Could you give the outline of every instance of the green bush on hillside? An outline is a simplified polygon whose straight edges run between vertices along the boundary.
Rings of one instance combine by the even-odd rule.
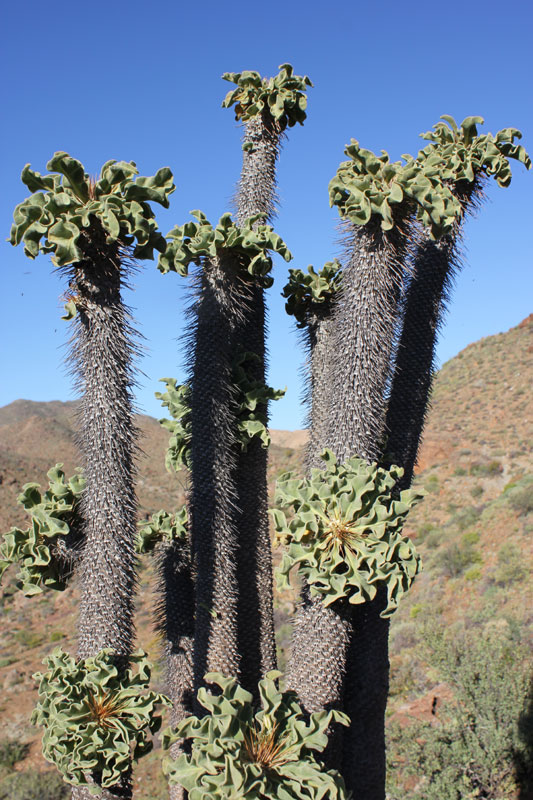
[[[472,800],[479,797],[488,800],[510,800],[517,797],[517,789],[525,790],[533,768],[533,752],[527,742],[532,724],[530,703],[528,652],[517,636],[517,625],[508,624],[503,620],[495,620],[480,628],[446,631],[426,628],[425,636],[430,664],[453,690],[453,702],[444,703],[432,723],[417,721],[402,727],[397,723],[390,725],[388,750],[389,770],[388,800]]]

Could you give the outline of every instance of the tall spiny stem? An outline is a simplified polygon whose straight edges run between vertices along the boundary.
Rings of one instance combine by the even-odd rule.
[[[196,690],[202,684],[205,673],[216,671],[228,676],[239,677],[241,665],[238,632],[238,594],[237,571],[239,544],[238,531],[235,523],[237,491],[235,484],[236,433],[233,408],[235,403],[232,379],[232,367],[235,355],[234,342],[234,329],[239,317],[240,297],[245,289],[236,278],[229,259],[222,256],[206,260],[198,278],[197,299],[194,308],[195,328],[193,334],[194,356],[191,385],[192,397],[192,484],[190,500],[190,523],[192,550],[196,573],[196,620],[194,650],[194,682]]]
[[[268,513],[267,462],[268,452],[256,436],[237,457],[236,488],[239,513],[237,520],[240,541],[238,569],[239,573],[239,645],[242,658],[241,684],[255,695],[259,680],[276,666],[274,631],[272,583],[272,561]],[[264,214],[263,223],[272,221],[275,211],[275,166],[279,150],[280,129],[267,110],[245,123],[243,163],[236,199],[238,224],[242,225],[247,218],[259,213]],[[250,286],[248,297],[241,302],[242,322],[236,335],[236,346],[258,356],[249,366],[251,380],[266,384],[265,312],[264,289],[258,284]],[[266,418],[267,410],[265,406],[260,411]]]
[[[395,230],[384,232],[376,219],[364,226],[348,225],[345,266],[342,273],[341,287],[332,300],[330,311],[318,323],[311,338],[311,431],[307,462],[310,467],[321,467],[319,455],[324,448],[331,449],[341,464],[355,454],[370,462],[377,459],[385,421],[385,389],[389,378],[398,304],[403,277],[403,258],[406,245],[405,238]],[[351,607],[343,600],[326,607],[304,587],[302,604],[297,615],[288,672],[288,685],[296,689],[308,711],[343,706],[347,674],[350,670],[350,641],[359,634],[353,630],[354,620]],[[377,726],[369,713],[365,721],[367,732],[364,737],[365,747],[379,747],[379,710]],[[330,766],[341,765],[341,742],[339,732],[332,737],[326,756]],[[379,673],[374,682],[386,700],[388,680]],[[321,670],[310,663],[309,652],[320,652]],[[387,656],[378,663],[388,675]],[[378,625],[388,631],[388,621],[379,619]],[[406,212],[399,210],[397,218],[402,219]],[[343,736],[352,738],[352,727]],[[386,642],[386,634],[379,639]]]
[[[402,326],[387,412],[386,425],[388,437],[383,461],[388,465],[395,464],[403,467],[404,473],[397,486],[397,492],[410,487],[412,480],[428,410],[435,365],[435,350],[438,332],[442,325],[455,277],[461,266],[461,231],[465,216],[481,202],[483,193],[481,175],[473,183],[462,182],[453,190],[463,209],[453,225],[451,232],[439,240],[433,240],[426,228],[413,228],[413,273],[409,280],[403,303]]]
[[[134,485],[134,461],[136,430],[133,421],[132,396],[132,331],[121,297],[126,264],[124,252],[118,243],[107,245],[102,227],[96,220],[82,240],[83,259],[68,268],[71,287],[77,295],[76,329],[71,345],[71,361],[83,391],[79,413],[78,443],[82,456],[87,485],[80,504],[85,536],[79,569],[81,588],[78,655],[82,658],[94,656],[105,648],[113,648],[122,666],[126,665],[134,639],[133,605],[135,570],[136,503]],[[130,777],[126,777],[116,791],[103,792],[105,797],[131,797]],[[74,800],[88,800],[90,796],[88,789],[73,789]]]

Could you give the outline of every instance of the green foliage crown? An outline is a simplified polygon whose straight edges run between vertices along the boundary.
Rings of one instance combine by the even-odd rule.
[[[113,650],[105,649],[96,656],[77,661],[58,647],[43,662],[49,670],[33,675],[39,682],[39,701],[32,715],[32,723],[44,726],[43,743],[43,755],[49,761],[55,764],[65,780],[72,785],[88,786],[91,794],[99,795],[102,787],[114,786],[130,768],[132,759],[137,759],[153,748],[149,733],[154,733],[161,727],[161,718],[155,714],[155,705],[171,706],[170,700],[163,695],[149,690],[151,667],[142,650],[130,656],[131,667],[120,673],[115,665]]]
[[[264,448],[268,447],[271,441],[267,426],[268,422],[267,405],[269,400],[277,400],[285,395],[286,389],[277,390],[265,385],[262,381],[254,380],[250,375],[250,365],[255,361],[261,361],[256,353],[244,352],[236,359],[233,372],[233,378],[237,388],[237,418],[238,438],[243,450],[246,450],[251,440],[255,437],[259,438]]]
[[[422,494],[413,490],[402,491],[398,500],[393,500],[393,489],[404,471],[397,467],[386,470],[354,456],[341,466],[329,450],[321,454],[327,466],[323,470],[313,469],[310,478],[296,478],[290,473],[283,474],[277,482],[276,501],[279,507],[272,511],[278,540],[287,547],[278,572],[278,580],[281,588],[289,585],[288,576],[293,567],[297,567],[309,585],[311,593],[321,597],[325,606],[346,597],[351,604],[359,604],[374,599],[379,588],[386,587],[387,603],[380,616],[387,617],[392,614],[420,569],[420,559],[411,541],[400,534],[409,509],[422,499]],[[282,509],[292,508],[292,518],[288,519]]]
[[[72,519],[85,486],[85,480],[79,473],[66,480],[61,464],[57,464],[46,473],[49,480],[49,488],[42,494],[38,483],[27,483],[16,501],[31,515],[31,525],[26,531],[15,527],[3,535],[3,541],[0,545],[0,578],[12,563],[17,563],[21,569],[17,574],[21,589],[26,596],[42,593],[44,587],[62,591],[66,586],[65,577],[52,551],[55,544],[71,532]]]
[[[183,506],[173,515],[163,510],[158,511],[152,515],[150,520],[138,522],[137,537],[135,545],[135,549],[138,554],[145,554],[153,551],[156,546],[159,542],[163,542],[170,543],[174,541],[186,542],[188,535],[188,516],[186,506]]]
[[[443,115],[440,122],[434,125],[432,131],[421,134],[421,138],[431,141],[429,145],[419,152],[418,159],[421,163],[432,163],[438,166],[444,179],[454,182],[463,180],[471,182],[481,173],[494,177],[500,187],[508,187],[512,177],[509,159],[513,159],[523,164],[527,169],[531,169],[531,159],[523,146],[516,144],[514,140],[523,138],[521,132],[514,128],[506,128],[499,131],[495,136],[490,133],[478,135],[477,126],[484,123],[484,118],[477,116],[466,117],[459,127],[451,115]]]
[[[135,163],[111,160],[104,164],[98,179],[92,180],[81,163],[61,150],[47,164],[50,175],[42,175],[25,166],[21,176],[23,182],[33,194],[15,208],[10,240],[13,245],[23,242],[25,255],[34,259],[39,252],[54,253],[53,261],[58,267],[81,261],[84,255],[78,246],[81,234],[97,219],[105,233],[107,243],[117,242],[126,246],[135,245],[133,255],[137,258],[153,258],[153,249],[165,250],[165,240],[157,228],[149,202],[156,202],[165,207],[169,206],[168,197],[175,188],[171,171],[166,167],[161,169],[152,177],[139,177]]]
[[[237,85],[236,89],[230,90],[223,101],[222,106],[228,108],[235,104],[235,119],[247,121],[268,110],[277,123],[279,128],[282,132],[287,126],[292,127],[297,123],[303,124],[306,117],[307,99],[306,95],[307,87],[312,87],[312,83],[307,76],[298,76],[293,74],[293,67],[288,63],[279,66],[280,71],[277,76],[267,79],[261,77],[259,73],[254,71],[245,71],[238,73],[224,73],[222,78]]]
[[[237,684],[235,679],[212,673],[205,675],[206,681],[216,684],[222,691],[216,695],[204,689],[198,691],[198,702],[209,712],[203,717],[190,716],[180,722],[174,732],[163,733],[163,743],[166,748],[177,739],[186,738],[191,740],[190,754],[182,753],[176,761],[166,759],[163,767],[171,783],[179,783],[188,791],[190,800],[235,800],[245,797],[249,800],[263,800],[267,798],[318,800],[347,800],[348,796],[340,776],[335,770],[326,770],[314,754],[323,751],[328,741],[326,731],[332,721],[349,724],[347,716],[337,711],[312,713],[307,722],[294,692],[279,692],[274,681],[282,674],[273,670],[258,684],[262,708],[255,713],[252,695]]]
[[[230,212],[223,214],[215,228],[201,211],[195,209],[191,214],[198,222],[189,222],[174,228],[167,234],[168,241],[166,251],[159,256],[158,267],[163,274],[173,271],[186,277],[190,263],[201,264],[203,258],[215,258],[224,251],[231,251],[241,272],[259,279],[265,287],[272,286],[273,280],[269,275],[273,262],[268,254],[269,249],[278,253],[287,261],[291,260],[292,255],[280,236],[276,234],[271,226],[257,223],[264,215],[255,215],[247,219],[241,228],[232,221]]]
[[[188,384],[177,385],[176,378],[163,378],[159,379],[166,384],[166,392],[162,393],[158,392],[155,393],[156,398],[160,400],[163,406],[167,407],[172,419],[160,419],[160,424],[170,431],[171,435],[165,457],[165,465],[169,472],[177,472],[182,468],[191,468],[190,458],[192,437],[191,402],[191,390]]]
[[[307,273],[299,269],[289,269],[289,281],[284,288],[282,294],[287,300],[285,307],[287,313],[295,317],[298,327],[303,327],[308,323],[309,315],[330,300],[339,288],[341,279],[341,266],[337,259],[326,263],[322,269],[317,272],[310,264]]]
[[[383,150],[381,156],[376,156],[372,151],[362,148],[353,138],[345,150],[350,160],[341,163],[329,186],[330,205],[338,207],[341,215],[357,225],[365,225],[373,218],[380,219],[382,230],[391,230],[395,225],[394,207],[404,203],[409,216],[414,212],[422,224],[430,229],[434,238],[438,238],[449,230],[460,211],[460,204],[443,181],[440,164],[429,161],[420,162],[407,155],[402,157],[406,162],[391,162],[387,153]]]

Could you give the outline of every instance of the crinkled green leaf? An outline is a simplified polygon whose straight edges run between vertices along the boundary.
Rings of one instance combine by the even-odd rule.
[[[135,545],[136,552],[140,554],[145,554],[152,551],[158,542],[165,541],[167,542],[178,541],[186,542],[188,534],[188,518],[186,506],[183,506],[176,514],[172,515],[162,509],[151,516],[151,520],[146,520],[138,523],[137,538]]]
[[[298,123],[303,125],[306,116],[307,100],[305,92],[313,85],[307,76],[298,76],[293,74],[293,68],[289,63],[280,65],[278,75],[269,79],[261,77],[259,73],[252,71],[246,71],[239,73],[224,73],[222,78],[237,85],[236,89],[230,90],[224,100],[221,106],[228,108],[235,104],[235,119],[246,121],[258,115],[266,108],[276,121],[281,131]]]
[[[383,150],[381,156],[376,156],[372,151],[362,148],[353,138],[345,150],[350,160],[341,163],[336,174],[329,184],[330,206],[336,205],[341,215],[358,225],[365,225],[374,217],[380,219],[383,230],[390,230],[396,223],[396,209],[404,203],[403,217],[415,213],[418,219],[431,230],[433,237],[437,238],[449,230],[461,210],[460,204],[451,192],[434,160],[429,163],[414,159],[408,155],[403,156],[406,162],[390,162],[388,154]]]
[[[171,706],[171,701],[163,695],[149,690],[151,667],[144,652],[139,651],[130,656],[130,665],[121,675],[116,668],[113,650],[102,650],[97,656],[77,661],[58,647],[43,662],[49,670],[32,676],[39,681],[39,701],[32,715],[32,722],[44,728],[42,744],[44,757],[55,765],[68,783],[77,786],[89,786],[92,793],[101,794],[102,787],[112,787],[131,769],[132,756],[137,758],[148,752],[151,746],[149,735],[157,731],[161,724],[161,718],[156,713],[156,705]]]
[[[312,470],[311,477],[298,479],[287,472],[278,479],[276,490],[276,509],[273,514],[277,538],[286,548],[278,573],[279,587],[287,586],[290,572],[295,566],[310,586],[311,593],[321,597],[326,606],[346,597],[353,604],[363,603],[375,597],[379,585],[387,588],[387,605],[380,616],[390,617],[420,569],[420,559],[412,543],[401,534],[405,519],[411,507],[422,499],[423,493],[413,490],[402,492],[399,500],[393,499],[393,489],[403,471],[396,466],[386,470],[356,457],[339,465],[330,450],[322,454],[327,466],[324,470]],[[283,512],[292,509],[290,518]]]
[[[464,180],[471,182],[480,174],[492,175],[500,186],[505,187],[511,183],[511,172],[509,159],[513,159],[523,164],[527,169],[531,169],[531,159],[523,147],[514,143],[514,139],[522,139],[522,134],[518,129],[506,128],[499,131],[495,136],[490,133],[478,135],[477,126],[484,123],[483,117],[466,117],[459,127],[451,115],[443,115],[440,122],[434,125],[432,130],[420,135],[422,138],[431,141],[429,145],[419,152],[418,159],[424,166],[428,159],[439,164],[443,180],[453,183]]]
[[[163,733],[163,746],[167,748],[178,739],[189,739],[190,753],[183,753],[175,760],[165,759],[163,768],[170,782],[182,785],[189,793],[190,800],[243,800],[263,800],[267,798],[348,800],[349,795],[338,772],[327,769],[315,755],[323,751],[328,741],[326,731],[332,722],[349,725],[347,715],[334,710],[305,715],[294,692],[279,692],[275,682],[281,673],[272,670],[259,684],[260,710],[254,708],[252,694],[241,688],[234,678],[228,678],[216,673],[208,673],[204,680],[219,687],[221,693],[213,694],[205,689],[198,690],[198,701],[208,712],[204,717],[188,716],[174,729]],[[260,755],[260,746],[271,753],[270,758]]]
[[[13,245],[23,242],[26,255],[34,259],[39,252],[52,253],[55,265],[62,266],[78,261],[83,257],[78,245],[82,230],[90,227],[94,220],[98,220],[104,229],[109,243],[118,241],[125,245],[134,247],[133,253],[136,258],[153,258],[154,249],[162,252],[165,247],[165,240],[157,229],[152,209],[148,203],[154,201],[168,208],[168,197],[174,189],[172,174],[168,168],[162,168],[152,177],[140,177],[134,163],[109,161],[104,164],[99,179],[93,182],[81,163],[64,152],[56,152],[46,167],[52,174],[43,177],[26,165],[22,172],[22,180],[34,194],[15,208],[10,240]]]
[[[156,398],[160,400],[163,406],[167,407],[172,419],[161,419],[160,424],[170,431],[171,435],[165,458],[165,465],[169,472],[177,472],[183,468],[191,468],[190,458],[192,434],[190,401],[191,391],[188,384],[177,385],[176,378],[163,378],[159,379],[166,384],[166,393],[155,393]]]
[[[66,586],[65,577],[53,553],[54,548],[60,540],[68,536],[76,516],[80,498],[85,486],[85,479],[79,474],[66,479],[60,463],[48,471],[49,489],[42,495],[39,484],[31,483],[25,484],[17,502],[31,515],[31,526],[25,530],[13,528],[3,535],[3,541],[0,545],[0,560],[4,565],[2,574],[11,563],[16,563],[20,570],[17,574],[20,589],[27,596],[41,593],[45,587],[62,591]]]
[[[310,315],[316,312],[318,308],[328,302],[339,288],[341,280],[341,266],[337,259],[327,262],[322,269],[316,272],[311,264],[308,268],[307,274],[299,269],[289,269],[289,281],[284,288],[282,294],[287,300],[285,307],[288,314],[294,315],[297,321],[298,327],[303,327],[308,324]]]
[[[174,228],[168,233],[166,249],[159,257],[158,268],[163,274],[172,271],[185,276],[191,263],[201,264],[203,259],[213,258],[222,253],[231,251],[235,267],[245,276],[249,275],[259,280],[265,288],[271,286],[273,281],[269,274],[272,267],[272,261],[268,251],[278,252],[286,261],[291,260],[292,255],[283,241],[274,231],[271,226],[257,223],[264,217],[260,214],[248,218],[242,226],[238,226],[233,222],[229,213],[224,213],[215,229],[200,210],[190,211],[198,222],[189,222]]]
[[[284,396],[286,390],[276,390],[253,378],[253,363],[259,360],[255,353],[243,352],[235,361],[233,372],[233,380],[237,388],[237,416],[238,436],[242,449],[246,450],[250,441],[256,436],[260,439],[263,447],[267,448],[270,444],[271,439],[267,429],[268,417],[268,401],[279,399]]]

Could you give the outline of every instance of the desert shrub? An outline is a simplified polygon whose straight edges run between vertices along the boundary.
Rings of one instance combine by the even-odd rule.
[[[479,463],[475,462],[470,465],[470,475],[493,477],[501,473],[503,468],[500,462],[494,460],[488,463]]]
[[[5,740],[0,742],[0,768],[6,768],[10,769],[19,761],[25,758],[28,750],[28,745],[16,740]]]
[[[464,576],[465,580],[470,581],[480,580],[482,574],[481,570],[478,566],[474,566],[465,571]]]
[[[25,648],[27,649],[31,649],[36,647],[43,643],[44,637],[39,632],[26,629],[23,629],[16,632],[14,635],[15,640]]]
[[[435,525],[430,522],[426,522],[419,527],[416,532],[416,541],[420,542],[425,540],[428,534],[435,530]]]
[[[464,545],[472,545],[478,543],[480,539],[480,534],[476,531],[469,531],[463,535],[461,540]]]
[[[429,492],[434,493],[439,490],[439,480],[437,475],[433,474],[428,477],[425,481],[423,485],[425,490]]]
[[[466,475],[466,469],[460,466],[456,468],[453,473],[454,476],[462,476]]]
[[[436,529],[430,532],[425,541],[426,546],[431,549],[435,549],[439,547],[446,535],[444,531]]]
[[[468,506],[461,509],[454,514],[449,521],[449,524],[455,526],[461,531],[463,531],[475,524],[479,516],[479,512],[474,506]]]
[[[481,554],[469,543],[464,543],[458,544],[454,542],[446,548],[438,553],[436,557],[436,563],[441,569],[444,574],[452,578],[460,575],[468,566],[481,562]]]
[[[417,642],[417,628],[414,622],[404,622],[393,625],[391,632],[391,652],[398,653],[405,649],[413,647]]]
[[[518,784],[524,789],[533,765],[533,757],[527,740],[531,727],[528,681],[528,651],[513,634],[513,627],[504,623],[455,632],[426,628],[426,641],[430,663],[453,689],[454,701],[444,705],[432,724],[418,721],[404,726],[392,723],[388,732],[389,787],[387,796],[391,800],[465,800],[472,798],[484,798],[488,800],[509,800],[517,796]]]
[[[524,562],[524,559],[519,549],[513,543],[501,545],[498,554],[497,566],[492,577],[499,586],[521,581],[527,576],[527,569]]]
[[[508,502],[512,509],[520,515],[524,515],[524,516],[533,511],[533,481],[530,480],[526,485],[520,485],[510,490],[508,496]]]
[[[71,789],[63,781],[58,773],[54,772],[41,773],[33,770],[10,775],[0,783],[0,800],[65,800],[69,797]]]
[[[482,495],[484,491],[483,487],[479,485],[476,485],[471,488],[470,493],[473,498],[474,498],[478,497]]]

